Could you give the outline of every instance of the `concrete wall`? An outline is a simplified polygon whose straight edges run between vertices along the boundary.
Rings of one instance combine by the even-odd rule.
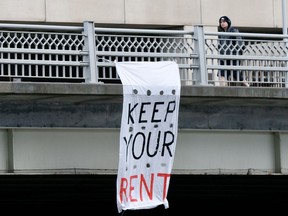
[[[209,0],[144,0],[71,0],[1,0],[0,5],[0,22],[11,21],[30,22],[73,23],[81,23],[84,21],[93,21],[97,24],[113,24],[150,25],[192,26],[197,24],[212,26],[217,26],[219,17],[223,15],[229,16],[235,26],[252,27],[257,27],[282,28],[282,0]]]
[[[122,85],[77,84],[21,83],[6,82],[0,84],[0,172],[31,173],[101,173],[106,172],[115,174],[118,164],[120,122],[123,104]],[[288,174],[288,115],[287,106],[288,90],[283,88],[259,88],[192,86],[186,86],[181,88],[181,97],[179,119],[179,129],[173,173],[230,174],[247,174],[247,171],[258,174]]]
[[[10,142],[7,138],[9,130],[4,129],[0,129],[0,151],[1,149],[0,172],[6,173],[9,168],[16,173],[85,173],[111,173],[115,174],[118,167],[119,153],[119,129],[79,129],[64,128],[60,129],[44,128],[14,128],[10,133]],[[178,138],[173,168],[173,172],[179,174],[187,173],[198,174],[246,174],[250,172],[254,174],[268,174],[279,173],[286,174],[288,169],[288,159],[287,155],[288,147],[288,135],[286,131],[279,134],[280,140],[278,144],[281,145],[281,155],[276,150],[275,133],[266,131],[261,132],[229,131],[214,131],[208,130],[200,131],[179,129]],[[13,147],[13,151],[7,151],[9,145]]]

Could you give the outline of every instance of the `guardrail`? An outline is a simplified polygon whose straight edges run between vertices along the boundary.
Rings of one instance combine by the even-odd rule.
[[[218,48],[219,40],[217,36],[229,33],[205,33],[205,55],[207,63],[207,71],[210,76],[209,82],[213,84],[219,83],[217,76],[219,70],[233,70],[243,74],[245,80],[253,86],[282,87],[287,87],[287,54],[288,56],[287,36],[272,34],[254,34],[242,33],[234,34],[243,38],[242,43],[243,45],[240,49],[235,40],[235,45],[231,46],[230,49],[237,53],[242,48],[241,54],[233,55],[234,54],[220,55],[218,50],[224,47]],[[219,64],[219,59],[232,60],[237,61],[238,64],[225,66]],[[242,83],[237,76],[238,80],[228,80],[229,84],[240,84]],[[229,34],[233,36],[233,33]]]
[[[95,28],[93,22],[84,22],[83,26],[24,25],[20,24],[0,24],[0,81],[58,82],[104,83],[121,83],[115,68],[115,61],[175,61],[179,66],[182,85],[207,85],[218,86],[220,82],[218,76],[219,70],[230,71],[236,71],[239,75],[237,79],[226,76],[228,85],[240,85],[244,82],[239,79],[241,72],[247,82],[252,86],[287,87],[287,35],[265,34],[235,33],[204,32],[203,26],[195,26],[193,31],[134,29],[112,28]],[[219,38],[220,34],[243,36],[243,53],[233,54],[220,54]],[[238,63],[234,65],[220,64],[219,60],[228,61],[234,60]],[[232,45],[227,48],[231,51],[239,49],[231,43]]]

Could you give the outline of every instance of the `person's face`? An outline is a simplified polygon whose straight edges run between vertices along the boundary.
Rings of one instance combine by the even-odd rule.
[[[228,24],[225,19],[221,19],[220,23],[221,27],[222,28],[226,30],[228,28]]]

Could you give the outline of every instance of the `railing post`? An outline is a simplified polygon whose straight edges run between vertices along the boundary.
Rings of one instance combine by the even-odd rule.
[[[14,161],[14,129],[10,129],[6,130],[8,131],[8,143],[7,141],[8,149],[7,147],[8,151],[8,156],[7,154],[8,160],[8,164],[7,169],[8,167],[8,173],[14,173],[15,169],[14,164],[15,166]]]
[[[282,22],[283,26],[282,28],[282,32],[284,36],[285,47],[287,51],[288,46],[287,45],[288,41],[287,40],[287,23],[286,6],[286,0],[282,0]],[[288,76],[286,71],[285,78],[285,86],[287,89],[288,85]],[[286,64],[285,66],[287,67],[287,59],[285,63]],[[287,53],[286,56],[287,58]]]
[[[194,27],[195,45],[195,51],[198,55],[199,57],[197,61],[198,61],[199,69],[195,74],[196,85],[208,85],[208,75],[206,66],[206,62],[205,43],[203,26],[196,26]]]
[[[88,61],[89,65],[89,67],[84,67],[85,81],[88,83],[97,83],[98,81],[98,74],[96,64],[96,53],[95,36],[95,32],[94,23],[90,21],[85,21],[84,24],[84,36],[85,34],[84,49],[86,51],[88,51],[88,56],[84,56],[84,61]]]

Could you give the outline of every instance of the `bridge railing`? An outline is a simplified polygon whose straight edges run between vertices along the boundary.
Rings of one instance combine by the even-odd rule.
[[[116,28],[95,28],[94,22],[84,22],[83,26],[24,25],[20,24],[0,24],[0,81],[62,82],[101,83],[121,83],[115,68],[115,61],[175,61],[179,66],[181,80],[183,85],[204,85],[219,86],[218,72],[223,69],[227,74],[227,85],[240,85],[244,82],[239,78],[242,73],[247,82],[252,86],[287,87],[287,36],[281,35],[269,34],[233,33],[205,32],[202,26],[195,26],[193,31],[173,30],[132,29]],[[219,37],[222,33],[242,36],[241,54],[238,46],[232,45],[227,48],[219,45]],[[219,64],[220,60],[226,61],[233,60],[237,61],[236,65]],[[237,79],[228,77],[228,70],[238,73]],[[232,51],[222,55],[219,50],[224,48]]]
[[[50,81],[69,80],[72,82],[76,80],[82,80],[86,78],[82,69],[90,64],[84,60],[90,51],[85,49],[85,38],[83,33],[81,32],[83,28],[73,27],[64,27],[39,25],[0,24],[0,81]]]
[[[241,43],[235,39],[233,45],[229,47],[223,47],[219,46],[219,35],[227,34],[229,33],[205,33],[205,48],[206,66],[209,77],[208,82],[214,85],[219,84],[218,74],[220,70],[228,71],[231,70],[238,74],[237,79],[233,79],[233,77],[226,77],[229,85],[241,84],[240,73],[248,83],[252,86],[281,87],[287,87],[287,57],[288,53],[287,38],[282,35],[270,34],[262,34],[234,33],[234,35],[241,36],[242,38]],[[219,64],[219,60],[226,61],[235,61],[236,65],[223,65]],[[227,55],[220,55],[220,49],[224,49],[229,50]],[[233,33],[229,34],[233,35]]]

